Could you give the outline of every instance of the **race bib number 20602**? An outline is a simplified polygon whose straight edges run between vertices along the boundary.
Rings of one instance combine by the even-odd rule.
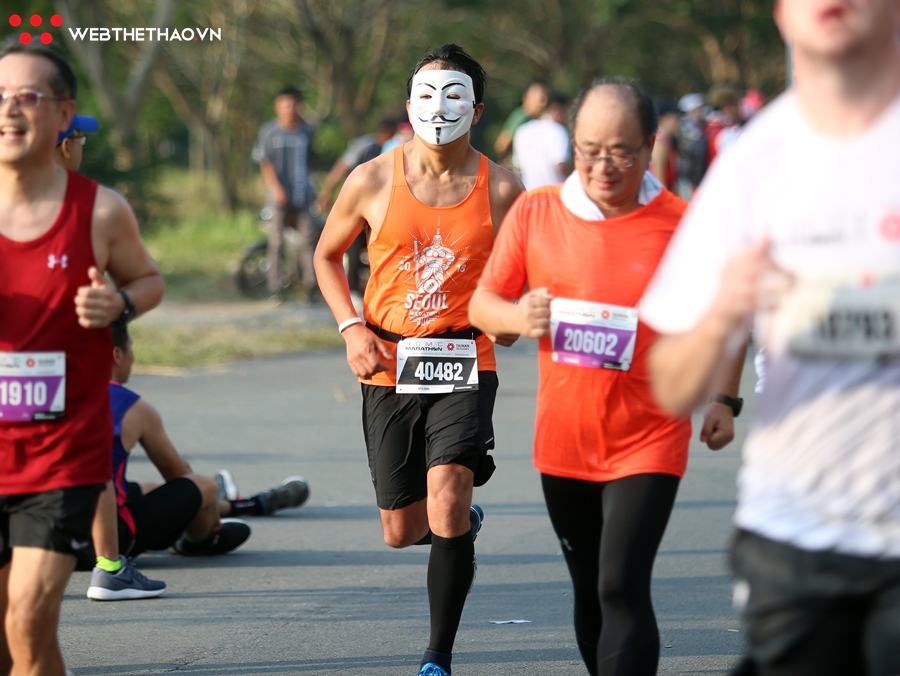
[[[477,349],[476,340],[458,340],[446,339],[415,338],[401,340],[398,345],[397,358],[397,375],[396,392],[401,393],[434,394],[478,390]]]
[[[55,420],[63,417],[65,400],[65,352],[0,352],[0,420],[11,422],[26,422]]]
[[[554,362],[589,368],[600,368],[629,371],[633,356],[638,326],[638,309],[555,297],[551,302],[550,331],[553,351],[552,358]]]

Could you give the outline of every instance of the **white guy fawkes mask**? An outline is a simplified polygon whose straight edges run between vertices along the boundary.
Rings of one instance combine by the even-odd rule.
[[[475,96],[471,76],[461,72],[448,70],[421,70],[413,76],[410,96],[409,119],[416,134],[429,144],[444,145],[464,135],[471,128],[474,118]]]

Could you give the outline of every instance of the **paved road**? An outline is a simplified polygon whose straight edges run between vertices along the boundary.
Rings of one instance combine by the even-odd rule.
[[[197,471],[211,474],[221,467],[230,467],[245,495],[277,484],[285,476],[301,473],[311,482],[311,500],[302,508],[252,520],[253,536],[243,548],[226,556],[196,561],[153,553],[137,560],[143,572],[166,581],[170,591],[161,599],[103,604],[85,599],[90,573],[75,573],[67,590],[60,627],[63,654],[76,675],[177,673],[229,676],[306,674],[372,676],[414,674],[427,640],[426,547],[394,551],[383,545],[362,443],[359,390],[340,353],[323,353],[248,362],[192,372],[186,377],[137,376],[131,384],[161,411],[172,438]],[[572,596],[564,562],[549,523],[530,455],[536,384],[536,360],[533,342],[500,352],[501,387],[495,415],[498,472],[475,496],[488,515],[477,545],[479,573],[463,617],[453,662],[457,676],[583,674],[571,624]],[[733,508],[737,452],[734,448],[715,454],[694,443],[689,468],[655,568],[653,592],[662,636],[661,674],[725,674],[741,650],[740,628],[731,610],[725,553]],[[154,479],[153,468],[138,450],[129,470],[135,480]],[[495,621],[529,619],[529,624],[491,624]]]

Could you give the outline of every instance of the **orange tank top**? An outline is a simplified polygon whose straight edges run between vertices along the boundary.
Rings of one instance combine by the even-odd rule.
[[[367,322],[404,337],[422,337],[470,328],[468,306],[493,247],[494,234],[489,195],[489,162],[482,153],[474,188],[462,202],[450,207],[429,207],[418,201],[409,189],[405,175],[403,145],[393,149],[394,166],[390,200],[383,224],[376,239],[368,244],[370,275],[364,298],[364,316]],[[493,343],[486,335],[477,337],[479,371],[496,371]],[[396,381],[395,359],[390,369],[362,382],[373,385],[394,386]],[[396,358],[396,343],[384,342]]]

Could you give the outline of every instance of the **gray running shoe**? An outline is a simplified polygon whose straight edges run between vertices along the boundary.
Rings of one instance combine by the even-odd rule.
[[[278,487],[262,493],[257,494],[263,510],[262,515],[270,515],[279,510],[299,507],[307,502],[310,492],[308,482],[301,476],[292,476],[285,479]]]
[[[221,526],[206,543],[194,543],[187,541],[183,534],[169,549],[171,553],[184,556],[203,556],[223,554],[232,551],[244,543],[250,536],[251,530],[248,524],[242,520],[225,518],[221,520]]]
[[[131,561],[123,556],[119,556],[124,565],[117,573],[110,573],[98,567],[93,568],[91,582],[86,594],[87,598],[98,601],[109,601],[152,598],[162,595],[167,590],[165,582],[149,579],[136,569]]]
[[[239,495],[239,489],[231,472],[227,469],[222,469],[213,476],[218,489],[218,494],[220,499],[229,501],[238,499]]]

